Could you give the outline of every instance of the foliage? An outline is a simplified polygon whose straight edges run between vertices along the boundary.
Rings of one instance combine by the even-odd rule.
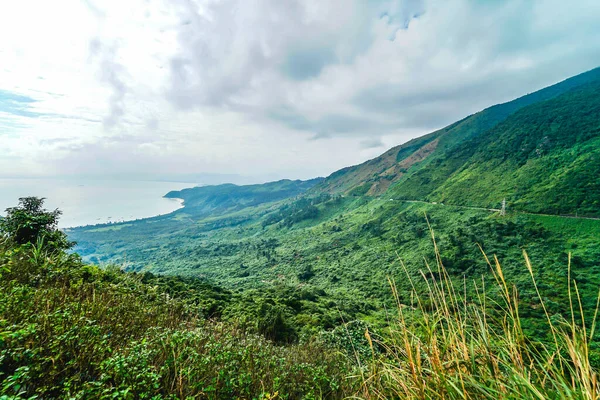
[[[346,320],[344,314],[365,306],[359,302],[349,303],[351,296],[338,298],[305,283],[295,286],[281,283],[266,290],[250,289],[237,294],[194,278],[159,276],[148,272],[136,273],[87,265],[76,255],[47,249],[44,244],[20,246],[3,238],[0,243],[0,393],[6,398],[122,398],[126,399],[199,398],[446,398],[508,399],[513,398],[597,398],[600,388],[596,370],[600,359],[595,333],[598,302],[587,297],[585,269],[568,256],[564,289],[554,283],[553,269],[535,268],[526,252],[524,274],[502,267],[497,259],[479,255],[492,281],[478,278],[477,260],[442,262],[457,253],[460,260],[471,253],[453,237],[498,237],[507,246],[518,246],[521,240],[533,240],[556,247],[556,240],[545,228],[554,222],[538,218],[542,224],[527,226],[519,218],[495,221],[471,212],[436,236],[430,229],[457,211],[439,210],[422,223],[410,205],[399,215],[394,205],[384,201],[378,214],[384,232],[367,240],[371,244],[386,238],[405,243],[406,239],[390,229],[402,222],[409,227],[423,225],[433,240],[432,265],[421,271],[410,271],[402,261],[397,284],[394,271],[387,270],[395,311],[386,314],[387,323],[378,328],[363,319]],[[335,306],[334,299],[339,300],[338,321],[327,331],[297,329],[320,326],[304,319],[325,317],[326,312],[307,314],[307,310]],[[570,307],[566,313],[554,304],[559,298]],[[574,233],[574,225],[561,222],[562,228]],[[268,241],[269,248],[279,248],[279,241]],[[475,277],[466,282],[464,267]],[[446,255],[438,249],[452,247]],[[559,291],[548,298],[544,293]],[[347,227],[339,216],[337,223]]]
[[[281,398],[302,398],[338,397],[349,388],[345,382],[346,368],[344,359],[314,343],[291,346],[276,346],[262,337],[237,328],[234,323],[226,324],[201,318],[206,309],[196,305],[194,294],[203,297],[196,284],[184,281],[156,281],[154,276],[124,273],[115,269],[104,270],[80,263],[77,257],[55,252],[37,255],[35,249],[11,245],[4,241],[0,246],[0,264],[4,271],[0,279],[0,370],[1,392],[7,396],[47,398],[264,398],[275,395]],[[275,321],[266,333],[279,333],[279,322]],[[175,296],[170,296],[171,282],[176,282]]]
[[[72,247],[74,243],[68,241],[66,235],[57,229],[58,220],[61,214],[61,210],[48,211],[43,208],[44,198],[29,197],[19,198],[19,206],[6,209],[6,217],[0,219],[0,235],[7,237],[12,240],[21,245],[28,244],[35,244],[41,241],[46,242],[46,247],[55,250],[64,250]]]
[[[265,398],[287,398],[429,398],[596,398],[600,389],[597,377],[598,348],[594,336],[597,309],[582,305],[577,282],[567,286],[566,296],[573,317],[554,316],[538,290],[543,282],[532,280],[537,304],[546,322],[546,336],[524,330],[523,301],[496,259],[489,262],[496,285],[481,280],[473,294],[456,285],[437,252],[437,274],[422,275],[425,285],[420,285],[406,269],[404,279],[411,283],[412,293],[405,301],[393,279],[390,283],[398,313],[389,316],[390,324],[379,334],[363,321],[352,321],[297,345],[278,346],[229,322],[218,322],[202,319],[190,295],[196,291],[182,280],[176,290],[182,298],[172,297],[166,291],[170,284],[154,285],[156,277],[148,274],[135,274],[83,265],[76,257],[55,253],[41,258],[34,249],[10,245],[6,241],[0,245],[0,262],[4,271],[0,280],[0,367],[1,393],[9,398]],[[259,323],[268,335],[280,323],[281,308]],[[525,269],[533,278],[537,273],[526,255]],[[346,357],[331,351],[331,347],[342,350]]]
[[[97,231],[93,228],[71,231],[70,235],[80,243],[78,250],[93,251],[86,258],[106,263],[125,262],[128,270],[170,275],[176,274],[205,279],[231,292],[231,300],[220,305],[218,315],[225,319],[242,321],[245,327],[258,331],[261,303],[266,302],[279,309],[291,330],[288,338],[301,338],[324,329],[332,329],[346,321],[368,319],[376,328],[387,324],[384,308],[393,306],[386,283],[387,276],[397,278],[400,292],[408,302],[411,289],[408,281],[401,279],[400,257],[413,277],[418,278],[426,260],[434,260],[427,222],[436,230],[439,248],[449,273],[456,281],[489,275],[488,267],[481,259],[478,244],[491,254],[497,254],[504,262],[506,273],[521,291],[523,316],[528,320],[525,329],[537,330],[540,313],[528,305],[535,295],[527,286],[528,276],[520,266],[521,248],[526,248],[539,265],[544,284],[541,290],[551,301],[548,307],[563,314],[565,265],[568,251],[573,253],[573,272],[580,282],[581,295],[586,303],[594,303],[599,278],[600,243],[592,238],[600,232],[600,221],[585,220],[586,229],[575,229],[582,220],[512,214],[502,218],[493,212],[458,207],[373,199],[363,203],[361,198],[343,198],[338,201],[319,204],[320,213],[316,219],[299,221],[289,227],[279,224],[262,226],[269,213],[249,217],[245,224],[214,229],[204,228],[202,216],[194,226],[177,230],[181,223],[168,217],[150,224],[136,222],[116,232]],[[279,214],[281,207],[271,207],[272,213]]]
[[[447,151],[443,156],[431,161],[427,166],[402,179],[390,192],[390,196],[397,198],[427,200],[451,204],[498,208],[502,199],[507,198],[510,208],[534,213],[600,216],[600,178],[596,172],[600,166],[600,101],[597,94],[600,89],[600,82],[594,82],[574,89],[555,98],[528,106],[516,112],[493,128]]]
[[[436,277],[422,275],[427,284],[425,290],[413,289],[412,303],[402,302],[394,280],[389,280],[397,305],[397,313],[384,339],[373,339],[385,350],[362,375],[363,383],[362,394],[363,398],[380,399],[394,398],[417,399],[443,398],[448,399],[596,399],[600,394],[600,384],[598,380],[595,331],[598,311],[598,301],[592,308],[582,309],[576,281],[569,281],[567,292],[570,315],[567,320],[550,314],[545,300],[538,292],[539,283],[527,253],[524,253],[525,267],[530,277],[530,285],[537,293],[536,303],[543,313],[548,334],[547,342],[529,334],[523,329],[524,320],[520,314],[521,303],[517,289],[505,278],[503,269],[497,259],[490,260],[483,254],[493,272],[493,282],[479,281],[476,296],[470,296],[459,286],[454,286],[440,256],[433,269],[440,272]],[[499,289],[494,296],[487,291],[491,286]],[[409,275],[405,277],[415,283]]]
[[[192,211],[196,214],[205,214],[216,215],[223,212],[258,206],[258,205],[296,196],[305,192],[322,180],[321,178],[304,181],[296,180],[283,180],[262,184],[241,186],[230,184],[203,186],[166,193],[165,197],[182,199],[187,209]]]

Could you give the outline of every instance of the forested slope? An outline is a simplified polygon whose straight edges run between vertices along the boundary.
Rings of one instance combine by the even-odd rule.
[[[514,113],[530,105],[546,101],[562,95],[576,88],[589,85],[600,80],[600,67],[554,85],[503,104],[495,105],[435,132],[413,140],[389,150],[382,155],[359,165],[345,168],[333,173],[317,186],[314,190],[335,193],[378,195],[384,193],[392,184],[409,179],[416,174],[419,183],[432,184],[427,187],[433,187],[448,178],[447,174],[439,173],[434,169],[447,162],[447,158],[455,151],[471,146],[469,139],[474,139],[487,133],[493,128]],[[411,195],[415,196],[423,194],[410,191]],[[434,162],[434,166],[429,165]]]
[[[555,98],[528,106],[518,111],[493,128],[475,138],[468,140],[400,182],[390,192],[390,196],[408,199],[420,199],[451,204],[487,207],[498,207],[504,197],[510,205],[518,210],[543,213],[600,216],[600,80],[577,87]]]
[[[569,286],[557,284],[566,277],[557,269],[540,271],[524,252],[521,265],[530,272],[527,282],[496,260],[489,261],[491,284],[477,278],[462,287],[456,279],[457,265],[444,265],[445,256],[433,247],[432,262],[425,271],[388,271],[390,306],[379,330],[372,322],[340,320],[334,329],[306,331],[300,338],[287,335],[298,326],[314,326],[314,308],[335,309],[336,305],[320,291],[311,293],[306,284],[287,286],[288,308],[270,295],[276,288],[248,292],[247,298],[195,278],[186,279],[125,272],[115,268],[103,269],[83,263],[77,255],[65,251],[71,245],[56,227],[58,212],[43,211],[41,199],[25,198],[0,221],[0,391],[1,399],[205,399],[255,398],[260,399],[332,399],[353,398],[454,399],[575,398],[594,399],[600,391],[597,369],[600,365],[600,352],[593,336],[595,317],[591,317],[591,333],[585,321],[598,311],[583,292],[588,279],[581,268],[568,266],[567,279],[573,278],[574,295]],[[510,237],[509,248],[522,240],[557,245],[540,227],[530,229],[512,221],[496,222],[488,220],[463,237],[493,234]],[[233,318],[226,319],[227,309],[236,310]],[[371,235],[379,236],[375,225],[368,229]],[[455,253],[462,244],[453,242],[449,239]],[[466,226],[461,220],[454,233]],[[302,281],[310,280],[310,274],[304,272]],[[408,226],[419,225],[413,219]]]

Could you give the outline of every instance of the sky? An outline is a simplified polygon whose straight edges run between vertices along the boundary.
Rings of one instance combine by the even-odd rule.
[[[327,175],[340,168],[360,163],[410,139],[438,129],[486,107],[524,95],[600,65],[600,0],[525,0],[133,0],[0,1],[0,177],[84,177],[222,182],[260,182],[282,178],[303,179]]]

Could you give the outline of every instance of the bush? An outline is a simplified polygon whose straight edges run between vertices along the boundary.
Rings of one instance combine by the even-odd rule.
[[[59,250],[66,250],[75,244],[68,241],[66,235],[57,229],[59,217],[62,214],[60,210],[49,211],[43,208],[45,198],[29,197],[19,198],[19,206],[6,209],[6,217],[0,220],[0,234],[6,237],[20,245],[29,244],[35,244],[41,241],[45,242],[45,248],[52,251]]]

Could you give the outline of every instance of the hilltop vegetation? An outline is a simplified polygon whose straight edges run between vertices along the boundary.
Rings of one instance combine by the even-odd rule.
[[[528,285],[537,292],[536,305],[542,308],[547,319],[543,330],[532,335],[523,330],[519,296],[498,262],[489,262],[497,286],[489,292],[484,281],[475,284],[477,292],[473,296],[454,286],[434,243],[435,266],[418,280],[406,275],[411,286],[409,299],[403,299],[393,279],[389,279],[395,310],[388,315],[389,326],[378,334],[365,324],[349,323],[296,344],[278,345],[264,338],[282,330],[280,316],[272,313],[272,329],[258,334],[231,321],[225,322],[207,318],[207,302],[231,302],[230,293],[196,279],[185,279],[124,272],[114,268],[102,269],[82,263],[79,257],[47,244],[46,239],[61,234],[49,223],[30,230],[30,238],[19,243],[21,225],[2,224],[0,246],[0,393],[4,399],[61,398],[137,399],[244,398],[271,399],[359,398],[372,399],[474,398],[491,399],[533,398],[596,398],[600,392],[597,374],[598,351],[593,340],[598,309],[584,307],[578,295],[572,296],[570,283],[566,290],[571,319],[555,316],[539,293],[533,268],[526,254],[524,264],[533,280]],[[25,207],[20,206],[18,218],[9,214],[9,221],[32,221]],[[38,208],[38,218],[53,215]],[[31,204],[26,198],[21,204]]]
[[[320,182],[323,178],[317,178],[307,181],[298,181],[284,180],[258,185],[251,185],[239,186],[231,184],[198,187],[169,192],[164,197],[182,199],[188,211],[196,215],[209,215],[214,216],[226,212],[231,212],[248,207],[255,207],[262,204],[293,197],[301,194]]]
[[[300,346],[275,346],[264,337],[278,327],[277,314],[271,313],[255,330],[245,329],[234,323],[226,324],[210,318],[230,301],[230,294],[203,281],[124,273],[116,268],[102,269],[82,263],[78,256],[53,247],[47,239],[61,233],[46,224],[33,230],[34,236],[19,244],[19,231],[29,228],[21,225],[12,230],[3,225],[0,240],[0,390],[5,399],[28,398],[123,398],[275,398],[280,392],[284,398],[317,397],[338,397],[350,388],[344,382],[349,366],[341,356],[314,342],[307,342]],[[52,219],[51,213],[37,213],[37,218],[47,216]],[[21,206],[21,215],[31,215]],[[257,335],[262,328],[264,335]]]
[[[600,210],[600,138],[600,80],[574,89],[555,98],[523,108],[490,130],[446,153],[445,157],[437,159],[401,182],[389,192],[391,196],[412,199],[423,199],[454,204],[488,207],[498,206],[498,199],[507,198],[513,207],[520,210],[540,213],[600,216]]]

